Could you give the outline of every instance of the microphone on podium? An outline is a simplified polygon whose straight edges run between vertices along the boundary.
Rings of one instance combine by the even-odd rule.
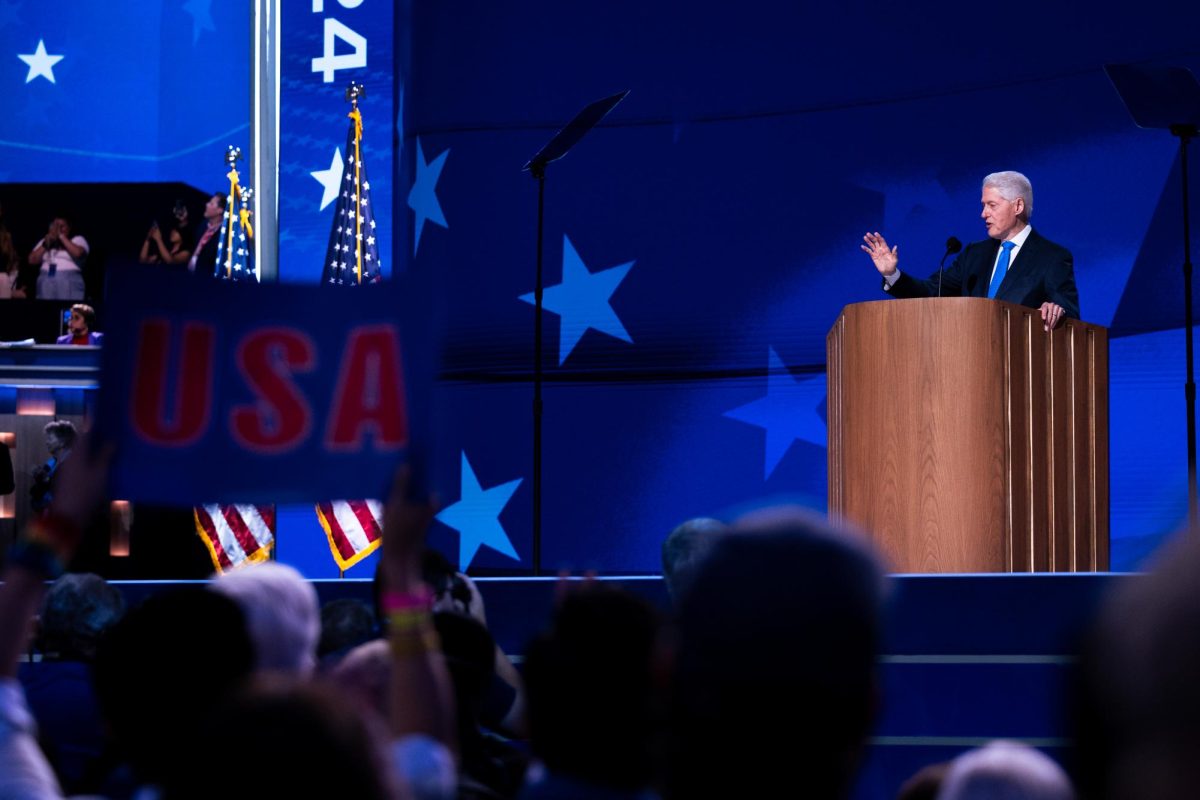
[[[950,236],[946,243],[946,249],[939,265],[938,282],[938,297],[940,298],[942,294],[942,277],[945,259],[951,255],[962,251],[962,242],[954,236]]]

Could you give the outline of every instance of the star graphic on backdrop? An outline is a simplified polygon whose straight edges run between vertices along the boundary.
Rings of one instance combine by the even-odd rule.
[[[588,271],[568,237],[564,234],[562,283],[544,289],[543,308],[560,316],[559,366],[563,364],[585,333],[590,328],[631,343],[632,339],[613,310],[609,300],[635,262],[631,261],[593,273]],[[535,304],[534,292],[519,297],[527,303]]]
[[[447,507],[436,515],[436,519],[459,533],[459,567],[463,572],[467,569],[481,546],[485,545],[515,560],[521,561],[499,521],[499,516],[523,480],[517,479],[485,490],[481,486],[463,450],[461,458],[461,485],[459,501]]]
[[[309,174],[323,186],[323,194],[319,210],[323,210],[337,198],[342,180],[344,164],[340,151],[340,147],[336,147],[330,167],[325,170],[313,171]]]
[[[193,18],[193,45],[197,42],[202,31],[216,31],[211,12],[211,0],[187,0],[183,6],[183,10]]]
[[[726,412],[725,416],[765,429],[766,438],[764,480],[768,479],[795,440],[807,441],[822,447],[827,446],[826,424],[818,412],[826,394],[823,376],[799,380],[791,374],[773,348],[769,348],[769,358],[766,396]]]
[[[24,83],[29,83],[38,77],[42,77],[52,83],[56,83],[53,71],[53,66],[63,59],[64,55],[52,55],[48,54],[43,40],[40,38],[35,52],[31,54],[18,54],[17,57],[28,65],[29,69]]]
[[[5,29],[9,29],[18,25],[19,21],[17,15],[18,5],[6,2],[6,0],[0,0],[0,30]]]
[[[416,175],[407,200],[409,206],[415,213],[415,228],[413,252],[415,258],[424,225],[427,220],[435,223],[444,228],[449,228],[436,195],[436,186],[448,155],[449,149],[445,150],[430,162],[426,163],[419,136],[416,143]]]

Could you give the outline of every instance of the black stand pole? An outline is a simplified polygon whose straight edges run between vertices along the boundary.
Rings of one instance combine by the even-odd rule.
[[[1200,533],[1198,521],[1196,424],[1196,389],[1194,373],[1193,295],[1192,290],[1193,265],[1191,259],[1190,233],[1189,180],[1187,160],[1188,144],[1199,133],[1195,125],[1172,125],[1169,131],[1180,139],[1180,157],[1182,185],[1183,229],[1184,254],[1183,266],[1185,311],[1186,361],[1185,395],[1187,412],[1188,506],[1189,531]]]
[[[544,278],[543,273],[545,164],[531,166],[531,171],[538,184],[537,241],[535,288],[535,314],[533,404],[532,408],[533,420],[533,468],[532,483],[533,503],[532,526],[532,556],[533,572],[535,576],[541,576],[541,552],[542,432],[543,338],[543,298]]]
[[[1194,369],[1194,325],[1190,231],[1189,181],[1187,159],[1188,143],[1200,133],[1200,84],[1188,69],[1177,67],[1162,67],[1138,65],[1105,65],[1105,71],[1137,125],[1143,128],[1166,129],[1180,140],[1184,256],[1183,263],[1185,317],[1184,321],[1186,369],[1185,395],[1188,472],[1188,530],[1199,535],[1197,489],[1196,396]]]
[[[534,577],[542,575],[541,552],[542,471],[543,371],[543,252],[545,172],[547,165],[561,158],[590,130],[597,124],[628,94],[628,90],[588,104],[523,167],[538,181],[537,244],[535,288],[534,370],[533,377],[533,464],[532,487],[533,500],[532,519],[532,565]]]

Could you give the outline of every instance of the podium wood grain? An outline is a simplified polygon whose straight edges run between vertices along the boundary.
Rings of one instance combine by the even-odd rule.
[[[897,572],[1091,571],[1108,569],[1107,331],[1075,320],[1047,335],[1036,310],[977,297],[867,302],[846,307],[828,335],[829,510],[865,529]]]

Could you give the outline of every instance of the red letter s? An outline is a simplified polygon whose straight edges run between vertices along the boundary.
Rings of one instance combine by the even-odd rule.
[[[267,453],[279,453],[293,448],[302,443],[311,429],[312,415],[308,403],[291,379],[291,373],[311,371],[316,363],[315,348],[311,340],[301,332],[290,328],[266,328],[251,333],[239,345],[236,357],[238,367],[257,399],[255,403],[234,407],[230,416],[232,435],[246,449]]]

